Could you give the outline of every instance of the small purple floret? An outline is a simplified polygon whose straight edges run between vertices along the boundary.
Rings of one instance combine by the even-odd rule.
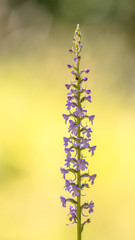
[[[73,220],[74,221],[70,224],[67,224],[67,226],[69,226],[77,222],[77,216],[76,209],[71,206],[69,206],[70,212],[67,214],[72,216],[68,219],[71,221]]]
[[[65,191],[66,191],[70,192],[71,188],[71,184],[69,180],[66,180],[65,185]]]
[[[68,120],[70,115],[62,114],[62,115],[65,120],[65,124],[66,124]]]
[[[89,152],[92,152],[92,157],[94,154],[94,152],[96,148],[96,146],[93,146],[89,148]]]
[[[77,73],[75,71],[71,71],[72,74],[76,76],[77,76]]]
[[[63,164],[67,167],[70,167],[70,163],[72,162],[71,158],[67,157],[67,159],[65,159],[65,162],[67,163]]]
[[[70,51],[68,52],[73,53],[73,50],[71,49],[68,50]]]
[[[88,94],[92,93],[91,92],[91,90],[90,91],[89,89],[84,91]]]
[[[72,195],[74,196],[72,197],[79,196],[79,192],[80,188],[75,185],[72,185],[72,188],[71,193],[73,191]]]
[[[82,77],[84,78],[81,80],[86,81],[89,79],[87,77]]]
[[[63,205],[61,206],[66,207],[66,205],[67,199],[62,196],[60,197],[62,204]]]
[[[63,137],[64,142],[64,146],[67,147],[69,142],[71,142],[70,139],[70,138]]]
[[[89,120],[89,122],[90,120],[93,126],[93,121],[95,117],[95,115],[88,116]]]
[[[71,107],[74,107],[71,101],[70,103],[70,100],[67,100],[67,105],[66,103],[67,109],[67,110],[71,110]]]
[[[88,162],[85,161],[85,159],[79,159],[77,162],[78,166],[78,170],[82,170],[82,171],[88,168],[86,165],[88,165]]]
[[[75,115],[79,117],[83,117],[85,114],[86,112],[87,114],[87,110],[85,110],[81,108],[78,107],[76,111],[74,112],[74,116]]]
[[[75,151],[72,149],[71,150],[71,146],[70,148],[65,148],[65,153],[67,153],[67,158],[71,158],[71,152]]]
[[[95,174],[90,176],[91,184],[93,185],[96,177],[98,176]]]
[[[89,73],[89,71],[91,70],[87,69],[86,68],[85,73]]]
[[[85,98],[90,102],[91,102],[91,96],[90,95]]]
[[[83,138],[81,142],[82,147],[85,148],[89,148],[89,143],[87,142],[91,140],[92,139]]]
[[[82,48],[83,47],[80,43],[79,46],[79,48]]]
[[[89,210],[89,214],[95,210],[93,210],[94,206],[94,202],[92,200],[88,205]]]
[[[68,100],[70,101],[75,98],[73,97],[75,96],[68,96]]]
[[[71,133],[75,135],[76,137],[77,135],[77,129],[79,125],[75,124],[76,123],[71,120],[69,120],[70,125],[69,128],[69,133],[71,130]]]
[[[68,68],[72,68],[72,65],[68,64],[67,65]]]
[[[91,128],[85,128],[84,132],[82,133],[86,133],[86,134],[88,138],[92,135],[89,134],[92,132]]]
[[[69,172],[67,169],[61,168],[60,168],[62,175],[63,173],[63,177],[65,180],[65,174]]]
[[[71,86],[71,84],[65,84],[65,86],[68,90]]]

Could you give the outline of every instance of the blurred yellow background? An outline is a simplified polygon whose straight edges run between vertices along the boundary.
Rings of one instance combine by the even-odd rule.
[[[68,211],[62,208],[59,197],[64,194],[64,183],[60,170],[64,163],[65,156],[63,144],[63,136],[68,136],[68,127],[64,122],[61,114],[66,113],[66,90],[64,85],[73,79],[65,64],[72,62],[72,55],[68,53],[68,49],[72,47],[72,39],[76,25],[80,23],[83,43],[82,60],[82,68],[90,68],[88,86],[92,91],[92,103],[87,105],[88,114],[96,114],[93,127],[92,143],[97,146],[94,157],[88,156],[91,173],[97,173],[97,178],[94,185],[87,192],[86,200],[95,202],[94,212],[91,216],[91,223],[85,227],[83,234],[83,240],[131,240],[135,239],[134,221],[135,211],[135,68],[134,21],[135,11],[133,10],[134,2],[110,1],[106,5],[105,1],[83,1],[73,2],[65,0],[61,1],[39,1],[14,1],[0,0],[0,136],[0,240],[29,240],[76,239],[76,226],[67,227],[68,219],[67,215]]]

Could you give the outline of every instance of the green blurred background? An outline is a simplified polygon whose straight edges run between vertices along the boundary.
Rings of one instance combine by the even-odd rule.
[[[92,104],[87,105],[88,113],[96,115],[93,128],[92,143],[98,147],[93,158],[88,155],[91,173],[97,173],[98,176],[93,187],[87,191],[86,200],[95,201],[95,210],[91,217],[91,223],[85,227],[82,240],[135,240],[135,234],[135,148],[135,25],[135,0],[125,0],[45,0],[0,0],[0,137],[0,240],[63,240],[76,239],[76,226],[66,227],[68,210],[62,209],[59,196],[64,193],[64,182],[60,173],[60,169],[64,164],[65,155],[63,145],[63,136],[67,136],[67,128],[62,117],[62,113],[66,113],[65,105],[67,92],[64,85],[69,82],[72,77],[65,64],[72,62],[72,56],[67,52],[72,45],[72,39],[77,22],[79,22],[83,38],[82,67],[91,69],[87,85],[92,91]]]

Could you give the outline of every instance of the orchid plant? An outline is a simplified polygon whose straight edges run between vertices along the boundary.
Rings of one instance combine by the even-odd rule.
[[[68,121],[69,125],[68,131],[69,133],[69,137],[63,137],[64,143],[66,156],[65,163],[65,167],[61,168],[61,172],[65,181],[65,190],[72,194],[72,197],[66,198],[63,196],[60,197],[63,207],[66,207],[67,202],[70,202],[69,208],[69,212],[68,214],[70,223],[66,225],[77,224],[77,240],[81,240],[82,233],[85,224],[90,222],[90,218],[84,214],[84,211],[88,211],[89,214],[93,212],[94,205],[94,201],[86,202],[82,203],[82,197],[86,196],[81,194],[85,188],[89,188],[89,182],[93,185],[97,174],[90,175],[88,169],[89,164],[84,154],[85,150],[89,151],[93,157],[96,146],[92,146],[90,145],[92,129],[88,126],[87,122],[90,122],[93,126],[93,121],[96,115],[88,115],[87,111],[83,105],[85,101],[91,102],[91,90],[86,88],[85,84],[88,79],[85,75],[83,78],[83,74],[88,74],[90,70],[88,69],[84,70],[80,70],[81,52],[82,48],[81,37],[81,33],[78,24],[74,34],[74,38],[72,40],[74,44],[74,48],[68,50],[74,56],[72,65],[68,64],[67,63],[67,67],[72,70],[71,73],[74,77],[74,81],[69,84],[65,84],[66,89],[69,90],[67,94],[67,100],[66,107],[68,111],[68,114],[62,114],[66,124]],[[74,177],[69,179],[69,177],[72,173]],[[81,219],[84,218],[84,221]]]

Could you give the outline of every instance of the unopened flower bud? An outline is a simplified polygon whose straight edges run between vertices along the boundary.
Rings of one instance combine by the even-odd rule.
[[[72,68],[72,65],[68,64],[67,65],[68,68]]]
[[[80,43],[79,46],[80,49],[83,47]]]
[[[68,52],[73,53],[73,50],[71,49],[68,50],[70,51]]]
[[[88,79],[89,78],[85,77],[84,76],[83,81],[87,81]]]
[[[88,94],[92,93],[91,92],[91,90],[90,91],[89,89],[84,91]]]
[[[88,73],[89,73],[89,71],[91,70],[87,69],[83,72]]]

